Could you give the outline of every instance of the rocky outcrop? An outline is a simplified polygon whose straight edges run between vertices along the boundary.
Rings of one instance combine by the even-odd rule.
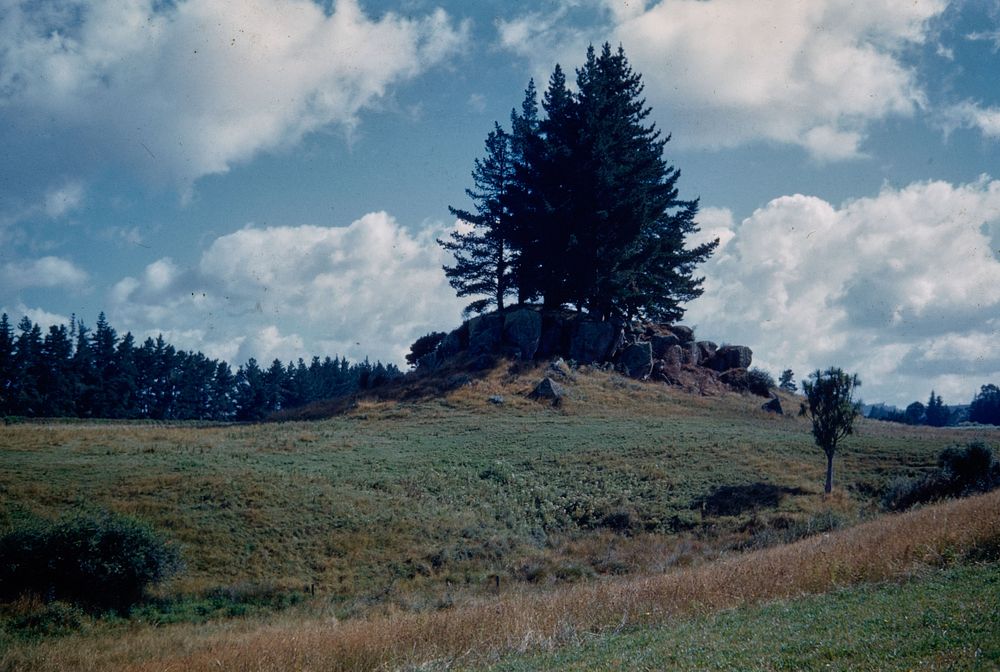
[[[489,354],[498,351],[502,341],[504,319],[503,315],[496,313],[491,313],[474,318],[468,321],[469,343],[469,352],[473,355]]]
[[[675,335],[671,333],[669,334],[653,334],[650,341],[654,358],[661,359],[665,358],[668,351],[671,347],[681,345],[680,339]]]
[[[610,359],[616,339],[618,329],[614,323],[606,321],[594,321],[581,319],[574,322],[569,348],[569,358],[582,364],[602,363]]]
[[[633,378],[659,381],[701,394],[713,394],[728,389],[747,390],[747,371],[752,361],[752,351],[747,346],[729,345],[719,347],[712,341],[696,340],[694,331],[688,326],[653,323],[625,323],[621,321],[592,319],[586,314],[565,310],[546,310],[533,306],[522,306],[499,313],[491,313],[473,318],[445,336],[432,355],[420,360],[418,370],[431,370],[456,357],[464,355],[467,368],[474,369],[491,368],[500,357],[524,361],[539,360],[556,360],[538,393],[548,395],[555,389],[560,399],[562,392],[555,380],[572,380],[572,365],[596,365],[612,367]]]
[[[619,363],[626,374],[631,377],[642,379],[648,377],[652,371],[653,366],[652,345],[648,342],[637,342],[631,344],[624,348],[621,355]]]
[[[723,372],[732,369],[749,369],[752,359],[752,352],[750,348],[745,346],[723,346],[716,351],[713,357],[706,361],[706,365],[716,371]]]
[[[542,318],[539,311],[523,308],[506,313],[504,317],[502,340],[517,350],[519,358],[525,360],[532,360],[538,351],[542,333]]]

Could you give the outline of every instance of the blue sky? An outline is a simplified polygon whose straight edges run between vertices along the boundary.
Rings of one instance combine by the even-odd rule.
[[[682,172],[681,197],[700,197],[703,234],[723,241],[716,256],[704,266],[706,295],[690,304],[687,319],[703,338],[752,346],[757,364],[775,372],[840,365],[861,375],[865,400],[906,403],[937,390],[948,403],[967,403],[981,384],[1000,380],[1000,1],[796,0],[551,0],[547,2],[384,0],[185,0],[0,2],[0,310],[47,324],[76,315],[91,325],[102,309],[116,328],[144,337],[162,332],[176,345],[237,362],[339,354],[399,361],[416,336],[457,326],[463,302],[453,296],[440,269],[447,260],[434,241],[455,226],[446,206],[468,206],[463,193],[493,120],[506,121],[531,76],[544,83],[556,61],[572,72],[590,43],[619,42],[643,79],[656,124],[674,135],[666,155]]]

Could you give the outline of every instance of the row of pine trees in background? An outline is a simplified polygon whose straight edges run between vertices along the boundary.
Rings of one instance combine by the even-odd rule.
[[[473,188],[466,191],[475,209],[450,208],[452,214],[469,226],[438,242],[455,256],[455,264],[444,269],[458,296],[473,298],[466,311],[479,313],[493,306],[502,311],[507,303],[540,303],[548,309],[569,305],[603,319],[612,317],[676,321],[683,316],[682,304],[702,294],[701,279],[693,276],[694,268],[712,255],[718,240],[687,248],[685,238],[698,231],[695,221],[699,201],[679,199],[677,187],[680,171],[666,163],[662,154],[669,139],[647,120],[651,111],[642,97],[641,76],[632,70],[621,48],[614,52],[607,43],[599,53],[590,47],[585,64],[576,71],[576,89],[571,91],[560,65],[555,67],[539,108],[534,82],[529,83],[520,111],[512,111],[509,132],[497,122],[485,141],[486,155],[474,162]]]
[[[52,325],[44,335],[40,327],[25,316],[14,330],[6,314],[0,315],[0,416],[197,420],[259,420],[276,411],[288,409],[378,386],[403,374],[392,364],[351,363],[343,358],[314,358],[308,364],[302,360],[285,365],[277,359],[265,370],[252,358],[234,371],[228,363],[210,358],[201,353],[178,350],[159,336],[137,344],[131,332],[120,338],[101,313],[93,331],[74,319],[69,325]]]

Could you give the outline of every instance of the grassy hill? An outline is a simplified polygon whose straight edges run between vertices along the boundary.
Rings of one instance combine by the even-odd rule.
[[[931,468],[941,448],[978,439],[1000,445],[997,430],[928,429],[865,421],[837,458],[834,497],[822,496],[823,459],[802,419],[763,413],[759,397],[698,397],[596,371],[578,372],[565,403],[557,409],[524,398],[542,371],[512,372],[503,367],[441,398],[419,401],[364,401],[344,415],[313,422],[223,426],[108,423],[42,423],[0,427],[0,525],[7,529],[33,516],[52,517],[83,510],[110,510],[143,518],[182,549],[187,571],[157,589],[157,599],[137,611],[127,625],[85,618],[82,632],[59,638],[27,639],[9,630],[0,640],[7,667],[57,667],[70,655],[78,665],[117,666],[255,635],[257,628],[275,627],[315,633],[318,624],[454,614],[489,600],[551,600],[556,596],[717,566],[742,552],[869,520],[880,512],[874,494],[890,478]],[[926,558],[914,551],[893,572],[862,573],[861,579],[893,577]],[[995,503],[985,505],[987,521],[1000,527]],[[581,623],[580,631],[605,628],[605,623]],[[136,637],[150,640],[141,646],[123,644]],[[841,584],[818,584],[812,592]]]

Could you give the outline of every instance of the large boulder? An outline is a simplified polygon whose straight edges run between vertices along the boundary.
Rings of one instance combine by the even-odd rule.
[[[699,351],[699,360],[702,362],[710,361],[717,353],[718,347],[713,341],[698,341],[696,344]]]
[[[607,361],[616,342],[619,330],[615,324],[607,321],[599,322],[588,320],[579,320],[574,325],[570,341],[569,354],[570,359],[582,364],[598,363]]]
[[[681,343],[679,338],[673,334],[665,335],[653,335],[650,341],[654,357],[659,358],[664,358],[668,349],[672,346],[679,346]]]
[[[779,397],[773,397],[767,402],[761,406],[762,410],[779,415],[783,415],[783,409]]]
[[[533,399],[544,400],[549,400],[554,405],[559,405],[564,397],[564,390],[561,385],[550,378],[546,377],[538,383],[528,397]]]
[[[749,382],[747,370],[742,368],[732,368],[727,370],[718,377],[720,381],[734,390],[744,392],[749,389]]]
[[[495,313],[485,314],[472,319],[468,321],[469,343],[469,352],[473,355],[489,354],[498,350],[502,340],[504,320],[502,315]]]
[[[541,314],[541,333],[536,357],[543,358],[561,357],[567,354],[567,319],[565,315],[558,312],[546,311]]]
[[[722,372],[732,369],[748,369],[752,361],[752,351],[748,346],[724,346],[718,349],[713,357],[705,364],[714,370]]]
[[[633,378],[644,378],[650,375],[653,364],[652,347],[649,342],[639,342],[626,346],[621,355],[619,362],[627,375]]]
[[[681,346],[684,352],[684,363],[693,366],[701,366],[704,362],[701,355],[701,350],[698,345],[698,344],[692,341]]]
[[[534,358],[539,346],[542,330],[542,317],[537,311],[527,308],[513,310],[505,314],[503,328],[503,342],[517,350],[521,359],[528,360]]]
[[[685,362],[685,349],[679,345],[673,345],[668,347],[662,358],[666,366],[673,369],[679,369]]]
[[[669,328],[671,333],[678,337],[682,345],[694,342],[694,331],[689,327],[682,325],[671,325]]]
[[[439,359],[443,360],[458,354],[468,348],[469,342],[469,331],[467,322],[462,325],[448,334],[439,345],[437,349]]]

